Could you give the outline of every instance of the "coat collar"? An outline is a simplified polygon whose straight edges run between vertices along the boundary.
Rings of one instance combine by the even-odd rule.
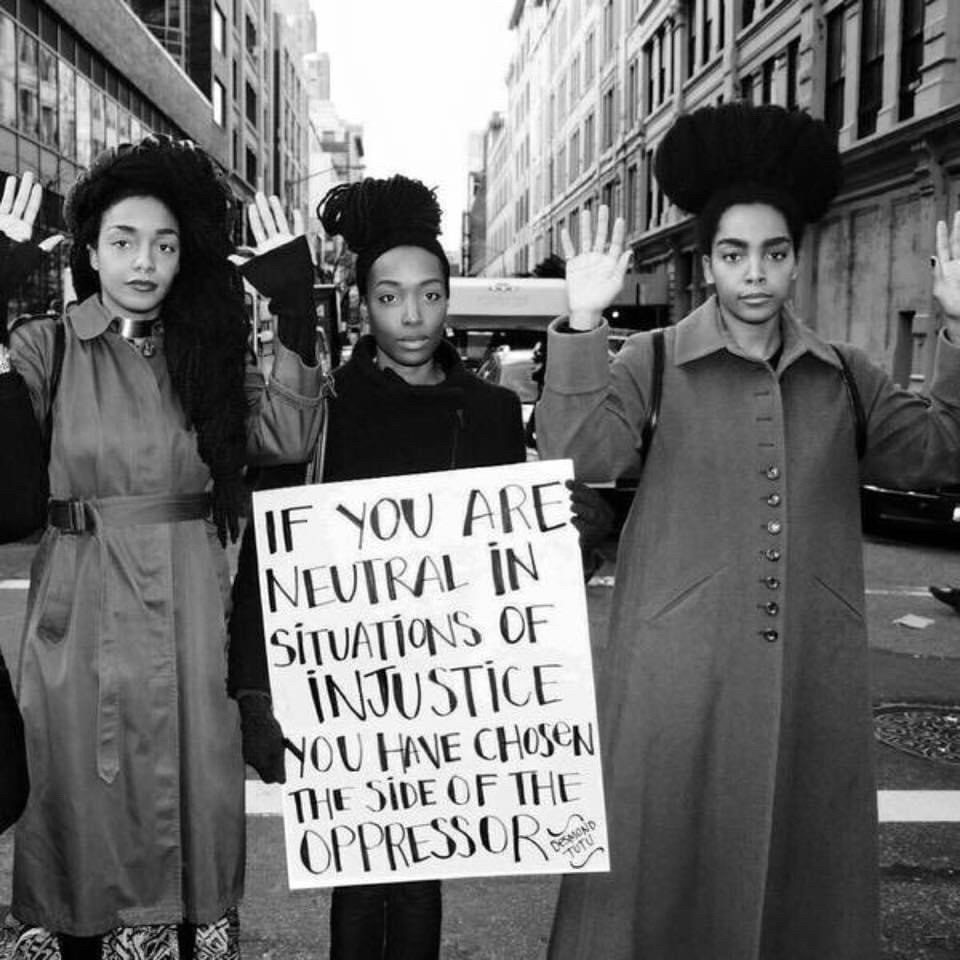
[[[674,363],[680,366],[724,349],[737,356],[745,356],[722,322],[717,304],[716,297],[712,297],[677,324]],[[839,368],[840,362],[832,348],[795,317],[790,309],[785,307],[782,312],[782,327],[783,351],[778,370],[783,370],[805,353],[810,353],[829,365]]]
[[[80,303],[68,308],[68,315],[76,336],[81,340],[91,340],[103,334],[109,327],[113,318],[103,306],[97,294],[93,294]]]

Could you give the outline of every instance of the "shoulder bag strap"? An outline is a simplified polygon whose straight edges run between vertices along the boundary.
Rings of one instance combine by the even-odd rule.
[[[840,374],[846,388],[848,397],[855,418],[856,446],[858,459],[863,459],[867,444],[867,433],[866,416],[861,396],[854,376],[847,360],[840,349],[833,344],[832,348],[840,363]]]
[[[662,395],[665,344],[664,329],[658,328],[652,332],[653,364],[650,398],[647,417],[641,432],[641,470],[645,464],[650,448],[651,443],[659,421]]]

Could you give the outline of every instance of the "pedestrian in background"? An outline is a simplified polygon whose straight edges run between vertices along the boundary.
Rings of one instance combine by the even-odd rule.
[[[49,508],[46,529],[34,558],[16,685],[25,727],[31,792],[15,838],[12,914],[24,924],[14,957],[113,958],[236,957],[236,933],[226,918],[241,898],[244,866],[244,775],[237,708],[226,692],[227,538],[235,538],[244,500],[242,469],[247,460],[303,459],[312,448],[321,415],[319,372],[281,345],[269,384],[246,367],[248,330],[240,278],[230,262],[232,193],[208,156],[188,141],[153,137],[105,151],[79,179],[67,198],[66,217],[74,242],[69,262],[78,299],[60,323],[48,320],[0,330],[0,392],[25,396],[27,416],[49,426]],[[9,177],[0,206],[0,231],[15,244],[2,247],[24,274],[43,252],[29,242],[41,195],[28,173],[19,185]],[[302,340],[301,322],[312,339],[313,312],[285,318],[280,340]],[[0,444],[15,426],[5,418]]]
[[[840,160],[828,127],[803,113],[736,103],[681,116],[657,149],[656,181],[678,208],[698,215],[704,273],[715,295],[666,333],[659,419],[620,546],[609,641],[601,652],[599,700],[611,845],[611,872],[564,878],[548,952],[552,960],[743,960],[876,959],[879,950],[876,809],[859,512],[860,478],[908,488],[960,479],[960,220],[938,225],[932,290],[947,318],[949,335],[941,335],[930,404],[898,387],[855,346],[829,344],[797,319],[789,305],[804,224],[821,218],[840,186]],[[624,226],[618,219],[607,247],[607,210],[601,207],[594,234],[589,216],[582,217],[579,253],[564,233],[570,317],[551,325],[545,392],[536,416],[542,455],[574,457],[580,476],[603,481],[636,468],[654,392],[654,336],[633,335],[610,366],[601,314],[621,286],[629,255],[622,252]]]

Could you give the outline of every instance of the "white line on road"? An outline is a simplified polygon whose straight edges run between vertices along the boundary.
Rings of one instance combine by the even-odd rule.
[[[960,822],[960,791],[952,790],[881,790],[877,792],[879,821],[885,823],[907,823]],[[278,816],[281,812],[282,787],[278,785],[268,785],[258,781],[246,781],[246,813],[251,816]]]

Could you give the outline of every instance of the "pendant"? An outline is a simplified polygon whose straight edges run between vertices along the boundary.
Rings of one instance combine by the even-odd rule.
[[[154,356],[156,352],[156,347],[151,336],[143,340],[138,346],[142,356],[147,359],[148,359]]]

